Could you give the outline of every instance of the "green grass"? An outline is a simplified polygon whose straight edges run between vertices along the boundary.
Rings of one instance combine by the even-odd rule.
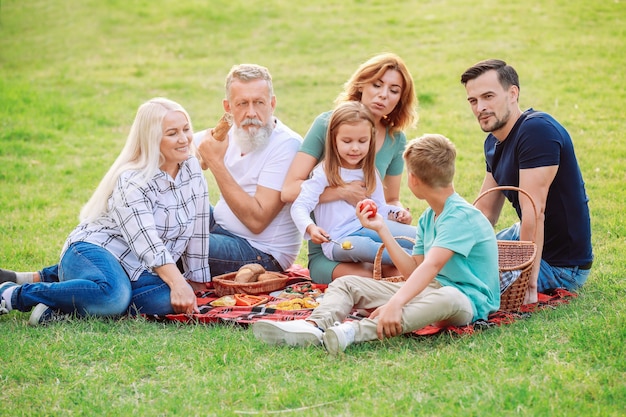
[[[617,416],[626,414],[626,321],[624,316],[626,227],[621,213],[626,196],[626,147],[622,138],[625,126],[626,4],[619,0],[474,1],[458,0],[364,0],[300,2],[273,0],[261,2],[224,1],[6,0],[0,1],[0,267],[29,271],[57,262],[61,245],[76,224],[79,211],[121,148],[138,105],[152,96],[165,96],[184,104],[198,129],[213,125],[220,116],[224,77],[234,63],[253,62],[268,66],[274,77],[278,117],[304,136],[315,115],[330,108],[342,85],[360,62],[381,51],[400,53],[413,73],[420,102],[420,122],[407,136],[437,131],[451,138],[459,148],[456,189],[470,201],[477,195],[483,177],[482,134],[469,108],[459,78],[464,69],[480,59],[499,56],[516,67],[521,77],[521,106],[549,111],[572,133],[591,202],[595,264],[589,281],[572,304],[534,314],[530,319],[465,337],[402,338],[356,346],[339,358],[328,357],[322,349],[272,349],[256,341],[248,330],[223,326],[161,324],[139,320],[82,320],[41,328],[28,328],[25,312],[0,317],[0,415],[205,415],[452,416]],[[417,214],[426,207],[403,190],[403,201]],[[213,202],[218,193],[208,172]],[[305,264],[306,253],[302,250],[298,263]]]

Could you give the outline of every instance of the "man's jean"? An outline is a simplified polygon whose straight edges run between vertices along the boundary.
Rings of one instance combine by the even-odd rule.
[[[216,223],[213,216],[213,207],[211,207],[211,215],[209,241],[209,261],[212,277],[236,271],[242,266],[249,263],[256,263],[260,264],[267,270],[281,272],[282,268],[276,259],[272,256],[253,247],[246,239],[233,234],[223,228]]]
[[[585,283],[591,270],[582,270],[577,267],[565,267],[551,266],[542,258],[538,278],[538,291],[541,292],[557,288],[564,288],[568,290],[575,291]],[[512,226],[497,233],[497,240],[520,240],[520,223],[518,222]]]
[[[157,275],[146,270],[140,276],[138,280],[131,282],[116,257],[100,246],[84,242],[78,242],[71,245],[64,254],[59,264],[44,268],[40,273],[41,283],[24,284],[13,292],[12,301],[13,307],[21,311],[28,311],[39,303],[66,313],[75,313],[79,316],[116,316],[128,312],[132,314],[140,313],[161,315],[174,313],[171,306],[169,286]]]

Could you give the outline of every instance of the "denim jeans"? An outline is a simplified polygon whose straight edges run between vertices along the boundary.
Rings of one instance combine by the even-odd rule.
[[[242,266],[249,263],[260,263],[266,270],[279,272],[283,269],[274,257],[253,247],[246,239],[233,234],[223,228],[216,223],[213,216],[213,207],[211,207],[210,235],[209,236],[209,262],[212,276],[216,276],[236,271]]]
[[[333,257],[335,261],[342,262],[374,262],[376,254],[382,242],[377,232],[366,228],[362,227],[353,233],[340,239],[340,243],[348,239],[352,244],[352,249],[346,250],[336,245],[333,246]],[[385,220],[393,236],[405,236],[414,239],[416,235],[416,227],[389,220]],[[414,246],[413,242],[405,239],[397,239],[400,246],[404,248],[407,253],[411,254]],[[381,263],[385,265],[391,265],[393,263],[386,249],[382,253]]]
[[[13,306],[22,311],[28,311],[39,302],[67,313],[74,312],[80,316],[90,315],[105,316],[114,316],[126,313],[133,314],[163,315],[175,313],[171,306],[169,286],[157,275],[147,270],[142,273],[138,280],[131,282],[116,258],[106,250],[99,246],[84,242],[76,242],[67,250],[59,264],[42,269],[39,273],[42,284],[24,284],[20,291],[23,295],[17,296],[15,291],[12,300]],[[87,293],[76,292],[76,288],[81,288],[75,280],[96,282],[107,290],[100,294],[92,290]],[[80,305],[74,302],[74,298],[81,301]],[[83,282],[83,288],[92,284]],[[73,301],[67,304],[67,298]],[[50,293],[50,287],[55,291]]]
[[[22,285],[13,292],[11,303],[13,307],[20,311],[29,311],[40,302],[65,313],[75,313],[79,316],[112,316],[121,314],[127,310],[131,297],[131,285],[128,277],[116,258],[107,251],[99,246],[83,242],[78,242],[71,245],[64,254],[59,264],[45,269],[41,272],[43,282]]]
[[[575,291],[585,283],[591,270],[581,270],[578,266],[570,267],[566,267],[552,266],[542,259],[538,276],[538,291],[541,292],[557,288],[564,288],[571,291]],[[520,240],[520,224],[519,222],[497,233],[497,239],[502,240]]]

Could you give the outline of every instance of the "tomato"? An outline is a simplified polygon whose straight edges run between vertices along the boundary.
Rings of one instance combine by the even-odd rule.
[[[234,294],[235,302],[235,306],[245,306],[249,307],[258,305],[263,303],[267,301],[268,297],[257,296],[253,295],[245,294]]]
[[[358,204],[359,211],[371,211],[371,214],[367,217],[369,218],[373,218],[376,216],[377,212],[377,206],[375,202],[373,200],[369,199],[364,199]]]

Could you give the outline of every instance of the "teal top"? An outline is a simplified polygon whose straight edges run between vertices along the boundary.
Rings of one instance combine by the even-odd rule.
[[[445,248],[453,252],[451,259],[443,266],[435,279],[443,286],[453,286],[466,295],[472,303],[474,312],[474,320],[487,320],[489,314],[498,310],[500,305],[500,290],[498,264],[498,251],[496,237],[492,226],[483,214],[455,192],[447,199],[442,212],[436,219],[432,208],[426,209],[418,221],[416,241],[413,252],[414,255],[425,255],[433,247]]]
[[[387,132],[383,145],[376,155],[376,167],[382,179],[387,175],[395,176],[403,174],[404,166],[403,155],[406,145],[406,135],[402,132],[397,132],[392,136]],[[315,120],[307,133],[301,146],[300,151],[315,157],[319,161],[323,158],[324,154],[326,137],[329,121],[332,111],[328,111],[318,116]]]

